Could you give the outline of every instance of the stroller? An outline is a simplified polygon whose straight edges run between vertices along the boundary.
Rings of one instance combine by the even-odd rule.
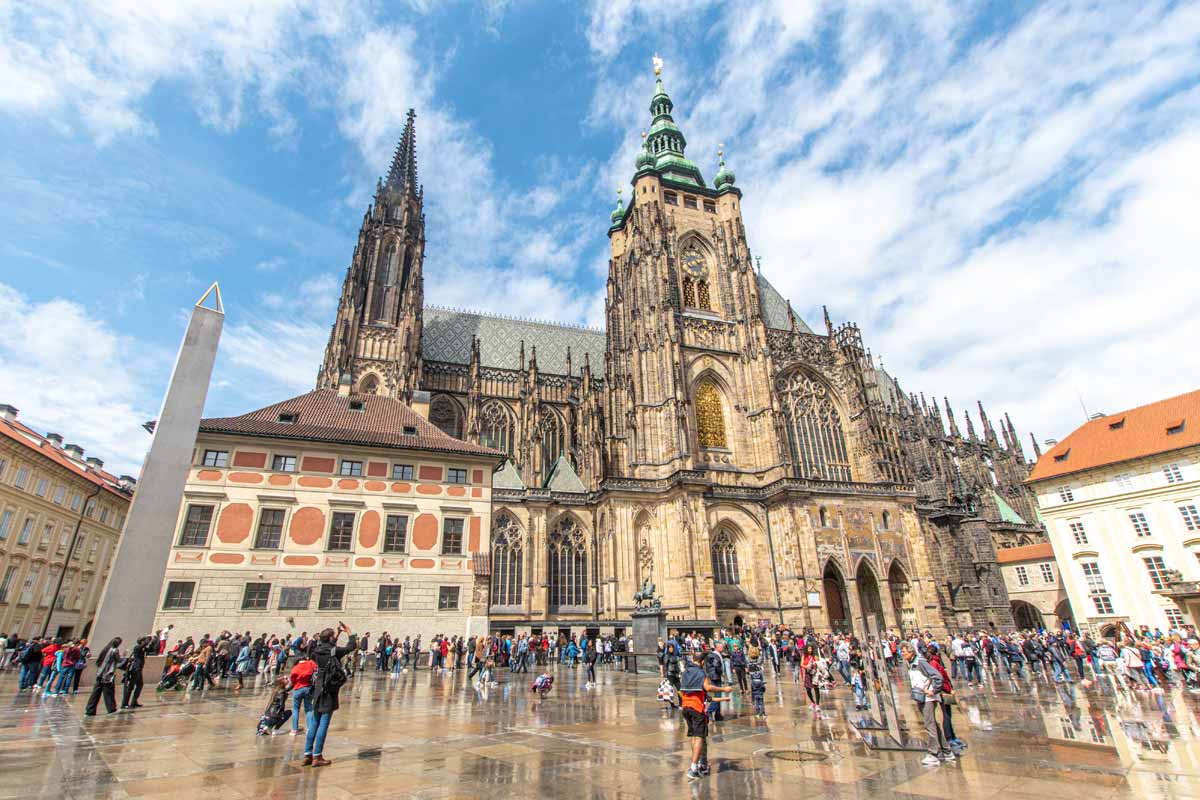
[[[187,680],[195,671],[196,665],[191,662],[181,664],[172,664],[164,673],[156,689],[157,692],[172,690],[181,691],[186,684]]]
[[[534,680],[530,687],[530,692],[536,692],[541,695],[545,696],[553,687],[554,679],[549,673],[543,673]]]

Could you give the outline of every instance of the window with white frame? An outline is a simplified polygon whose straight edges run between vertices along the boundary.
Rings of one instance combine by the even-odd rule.
[[[21,466],[17,471],[14,481],[14,485],[16,488],[23,489],[27,486],[30,472],[29,467]]]
[[[66,487],[62,485],[56,485],[52,500],[56,505],[62,505],[65,497]]]
[[[7,539],[11,528],[14,517],[14,512],[11,510],[5,510],[0,516],[0,541],[3,541]]]
[[[26,517],[23,524],[17,540],[17,545],[25,545],[30,541],[34,524],[34,521],[32,517]]]
[[[1196,531],[1200,530],[1200,514],[1197,509],[1197,504],[1180,505],[1178,509],[1182,517],[1187,530],[1190,531]]]
[[[1072,490],[1070,486],[1064,485],[1057,488],[1060,499],[1063,503],[1072,502],[1074,498]]]
[[[272,470],[276,472],[295,472],[297,461],[296,456],[290,455],[280,455],[278,454],[273,456]]]
[[[1129,512],[1129,517],[1136,535],[1140,538],[1149,537],[1152,533],[1144,512],[1140,511]]]
[[[1156,590],[1163,590],[1167,588],[1166,572],[1167,572],[1162,556],[1157,555],[1153,556],[1147,556],[1142,559],[1145,565],[1151,581],[1152,586]]]
[[[225,468],[228,464],[229,451],[221,450],[205,450],[203,458],[203,466],[208,467]]]
[[[1163,466],[1163,471],[1167,484],[1172,484],[1184,481],[1179,463],[1172,463]]]
[[[1086,545],[1089,543],[1085,528],[1082,522],[1075,521],[1069,523],[1069,529],[1076,545]]]
[[[1055,582],[1055,578],[1052,565],[1048,563],[1041,563],[1039,567],[1042,579],[1044,583],[1051,584]]]
[[[82,496],[78,493],[74,493],[72,497],[70,506],[72,511],[78,512],[80,508],[82,501]]]
[[[1015,570],[1019,586],[1028,586],[1030,582],[1026,566],[1017,566]]]
[[[12,584],[19,569],[17,566],[8,566],[2,582],[0,582],[0,603],[7,603],[8,597]]]
[[[1107,593],[1103,578],[1097,562],[1082,562],[1081,566],[1088,589],[1089,595],[1093,601],[1097,614],[1110,615],[1114,613],[1111,597]]]
[[[8,462],[6,458],[0,457],[0,480],[3,480],[3,478],[7,469]]]
[[[168,583],[163,603],[163,610],[186,610],[191,608],[196,583],[192,581],[172,581]]]
[[[1121,473],[1123,474],[1116,475],[1113,480],[1118,489],[1131,489],[1133,486],[1132,474],[1128,473]]]
[[[36,483],[34,492],[37,497],[44,497],[47,495],[49,488],[49,478],[39,478]]]
[[[1182,629],[1184,625],[1184,618],[1180,609],[1173,607],[1163,609],[1167,617],[1171,627],[1175,629]]]
[[[340,463],[340,467],[339,474],[343,476],[354,477],[360,477],[363,473],[363,464],[361,461],[347,460],[343,459]]]
[[[40,565],[35,564],[30,567],[26,575],[18,601],[18,605],[30,605],[32,602],[34,590],[40,577],[41,569]]]

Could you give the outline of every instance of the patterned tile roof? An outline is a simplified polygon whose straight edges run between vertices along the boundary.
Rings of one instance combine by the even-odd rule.
[[[1041,456],[1027,480],[1031,482],[1193,446],[1200,445],[1200,389],[1185,394],[1088,421]],[[1177,426],[1183,426],[1175,434],[1167,431]]]
[[[199,430],[208,433],[241,434],[300,440],[452,453],[496,458],[497,464],[504,455],[492,449],[456,439],[444,433],[399,400],[376,395],[352,395],[342,398],[335,389],[320,389],[235,417],[202,419]],[[294,415],[294,422],[280,422],[281,415]],[[362,404],[362,410],[351,410],[351,401]],[[416,431],[412,434],[404,433],[406,427]]]
[[[538,368],[544,373],[567,374],[566,351],[571,350],[572,369],[577,371],[583,365],[584,353],[588,354],[594,371],[602,370],[606,345],[606,333],[599,329],[522,319],[435,306],[425,306],[423,316],[422,355],[427,360],[466,364],[470,362],[472,336],[479,337],[482,366],[519,370],[521,344],[524,343],[526,359],[530,359],[536,347]],[[790,329],[787,302],[760,273],[758,278],[765,322],[769,328]],[[810,334],[809,328],[797,315],[797,329]]]

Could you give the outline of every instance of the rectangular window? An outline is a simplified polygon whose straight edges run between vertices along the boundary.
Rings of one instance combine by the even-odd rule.
[[[282,509],[264,509],[260,511],[259,523],[254,544],[255,548],[266,549],[277,549],[280,545],[285,513]]]
[[[254,582],[245,585],[242,603],[242,610],[266,610],[268,607],[271,584]]]
[[[1182,629],[1184,625],[1184,618],[1182,612],[1177,608],[1167,608],[1163,610],[1168,619],[1171,628],[1176,629]]]
[[[39,603],[39,607],[46,608],[50,606],[61,569],[51,568],[48,575],[48,579],[43,589],[41,598]]]
[[[325,611],[342,610],[344,595],[345,586],[340,584],[323,584],[319,595],[318,610]]]
[[[689,196],[684,196],[684,204],[685,208],[693,209],[697,209],[698,207],[697,201],[695,197]]]
[[[110,510],[107,506],[101,506],[99,520],[101,524],[107,524],[108,518],[109,518]]]
[[[278,472],[294,472],[296,469],[296,457],[288,455],[274,455],[272,465],[272,470]]]
[[[1131,489],[1133,485],[1132,476],[1130,473],[1123,473],[1115,476],[1114,481],[1117,487],[1121,489]]]
[[[1155,590],[1163,590],[1167,586],[1165,565],[1161,556],[1149,556],[1142,559],[1147,569],[1152,585]]]
[[[52,523],[47,523],[44,527],[37,546],[39,550],[47,550],[53,538],[54,524]]]
[[[82,533],[76,541],[75,548],[71,554],[71,560],[78,560],[84,547],[85,542],[87,541],[86,537]]]
[[[95,518],[97,505],[96,501],[94,499],[88,501],[84,511],[85,515],[89,518]]]
[[[454,610],[458,610],[459,604],[460,587],[456,586],[439,586],[438,611]]]
[[[1164,465],[1163,470],[1167,483],[1172,484],[1182,482],[1183,478],[1180,466],[1177,462],[1172,464]]]
[[[353,533],[355,518],[354,512],[333,512],[332,517],[328,545],[327,549],[333,551],[348,551],[352,549],[353,543]]]
[[[402,553],[406,551],[407,537],[408,517],[400,515],[388,515],[386,521],[385,536],[383,552],[396,553]]]
[[[62,505],[64,501],[66,488],[65,486],[59,485],[55,487],[55,489],[52,500],[56,505]]]
[[[1111,598],[1107,592],[1098,563],[1094,562],[1082,562],[1081,567],[1084,574],[1089,593],[1097,613],[1101,615],[1110,615],[1114,613]]]
[[[14,513],[12,510],[5,510],[0,516],[0,541],[3,541],[7,539],[11,529]]]
[[[400,611],[401,585],[384,584],[379,586],[378,593],[377,610],[382,611]]]
[[[663,196],[665,204],[674,205],[678,205],[678,198],[676,194],[671,192],[664,192]]]
[[[0,603],[7,603],[12,584],[18,571],[18,566],[8,566],[2,582],[0,582]]]
[[[467,483],[467,470],[458,468],[449,468],[447,472],[447,482],[454,484],[463,484]]]
[[[1112,615],[1114,611],[1110,595],[1091,595],[1097,614],[1104,615]]]
[[[70,592],[73,585],[74,577],[74,573],[68,573],[64,580],[61,590],[54,606],[59,609],[65,609],[67,600],[70,595]]]
[[[186,610],[191,608],[195,586],[195,582],[189,581],[172,581],[168,583],[163,603],[163,610]]]
[[[0,458],[0,480],[2,480],[6,472],[8,460],[4,458]]]
[[[18,536],[17,543],[19,545],[25,545],[30,541],[34,522],[33,517],[27,517],[24,521],[22,528]]]
[[[88,554],[88,563],[95,563],[99,545],[99,539],[93,538],[90,543]]]
[[[37,583],[40,578],[41,565],[32,565],[27,573],[18,602],[19,605],[29,605],[32,603],[33,593]]]
[[[1060,486],[1058,489],[1058,493],[1062,502],[1072,502],[1074,498],[1071,488],[1068,486]]]
[[[392,468],[392,479],[397,480],[410,480],[414,479],[414,469],[413,465],[405,464],[394,464]]]
[[[61,527],[58,545],[56,551],[58,556],[62,556],[66,554],[67,549],[71,536],[71,529],[65,524]]]
[[[344,476],[353,476],[357,477],[362,475],[362,461],[342,460],[340,466],[340,474]]]
[[[1088,538],[1083,523],[1079,522],[1070,522],[1069,527],[1076,545],[1088,545]]]
[[[705,201],[703,206],[705,212],[710,213],[716,213],[716,207],[714,202],[710,201]]]
[[[1019,586],[1028,586],[1030,582],[1026,567],[1024,566],[1017,566],[1015,570]]]
[[[449,555],[462,555],[463,541],[464,520],[460,518],[446,518],[443,522],[442,554]]]
[[[47,495],[49,488],[49,480],[46,478],[39,478],[36,483],[34,492],[37,497],[44,497]]]
[[[14,485],[16,488],[23,489],[27,486],[29,477],[29,467],[21,466],[17,471],[14,481]]]
[[[205,450],[203,458],[203,466],[219,468],[225,468],[228,464],[228,451],[220,450]]]
[[[76,492],[72,497],[70,506],[72,511],[78,512],[82,501],[82,496]]]
[[[208,505],[188,504],[185,519],[178,546],[191,547],[203,547],[207,544],[207,540],[215,506]]]
[[[1055,578],[1052,564],[1047,563],[1041,563],[1039,567],[1042,579],[1044,583],[1051,584],[1055,582]]]
[[[1143,511],[1129,512],[1129,519],[1138,538],[1151,536],[1151,531]]]
[[[1179,506],[1178,509],[1182,517],[1187,530],[1192,531],[1200,530],[1200,515],[1195,504],[1188,504],[1190,505]],[[1,534],[0,538],[4,538]]]
[[[311,598],[311,588],[307,587],[285,587],[280,589],[279,610],[307,610],[309,606]]]

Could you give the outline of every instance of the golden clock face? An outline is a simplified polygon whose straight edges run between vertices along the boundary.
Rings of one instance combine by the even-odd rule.
[[[699,277],[705,275],[705,267],[704,260],[698,252],[694,251],[690,251],[685,253],[682,259],[682,266],[684,271],[694,277]]]

